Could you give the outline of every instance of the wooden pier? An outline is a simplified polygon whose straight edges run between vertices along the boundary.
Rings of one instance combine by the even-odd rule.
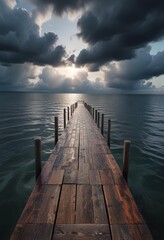
[[[90,114],[81,102],[69,122],[41,173],[13,233],[11,237],[12,240],[57,240],[61,239],[72,240],[95,240],[100,239],[107,240],[148,240],[152,239],[151,234],[140,213],[133,198],[126,182],[105,140]]]

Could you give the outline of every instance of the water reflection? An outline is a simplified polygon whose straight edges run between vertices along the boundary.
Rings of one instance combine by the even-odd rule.
[[[60,120],[59,122],[60,134],[63,130],[63,109],[80,99],[82,99],[103,113],[105,113],[105,137],[107,134],[107,119],[112,119],[112,136],[111,147],[116,159],[121,167],[122,163],[122,147],[124,138],[132,140],[131,157],[129,183],[138,204],[156,239],[164,239],[164,235],[162,230],[164,219],[164,206],[163,208],[164,196],[163,190],[164,182],[164,166],[163,162],[164,150],[164,108],[163,104],[164,100],[164,96],[124,95],[98,95],[76,94],[16,93],[0,93],[0,150],[1,154],[0,165],[0,192],[1,196],[0,207],[0,212],[1,239],[9,239],[10,234],[33,187],[34,183],[34,136],[41,136],[43,144],[42,148],[43,156],[43,163],[46,161],[54,146],[54,115],[58,115]]]

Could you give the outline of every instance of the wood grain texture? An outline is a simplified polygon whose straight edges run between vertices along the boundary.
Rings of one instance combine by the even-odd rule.
[[[52,233],[53,229],[53,224],[18,224],[11,238],[11,240],[45,240],[51,240]]]
[[[91,197],[92,195],[92,186],[90,185],[77,185],[77,195],[76,210],[77,208],[76,217],[76,223],[85,223],[83,224],[90,223],[94,223],[94,219],[93,202]]]
[[[63,185],[62,187],[61,194],[58,211],[57,215],[57,219],[56,222],[62,224],[68,224],[75,223],[75,209],[76,191],[76,185]]]
[[[63,181],[64,171],[65,170],[52,170],[51,173],[50,178],[49,176],[48,184],[58,184],[56,185],[60,184],[61,185]]]
[[[57,224],[55,227],[54,235],[53,236],[53,240],[63,239],[70,240],[102,240],[111,240],[111,237],[108,224],[81,224],[69,225],[71,224],[63,225]]]
[[[114,185],[114,182],[112,172],[110,169],[105,169],[107,170],[99,170],[101,181],[103,185]]]
[[[101,185],[101,182],[99,172],[98,170],[89,170],[89,176],[90,184],[93,185]]]
[[[78,170],[65,170],[64,178],[63,183],[66,184],[77,184],[78,182]]]
[[[40,187],[36,187],[32,193],[21,216],[19,220],[20,225],[21,224],[26,223],[54,223],[55,218],[56,214],[59,197],[60,191],[60,186],[56,185],[44,185]]]
[[[135,240],[153,240],[153,239],[149,230],[145,224],[128,224],[130,225],[124,224],[126,225],[111,225],[112,240],[117,240],[130,239]]]
[[[103,191],[102,190],[102,186],[93,185],[92,188],[92,197],[93,203],[94,219],[94,223],[99,224],[97,223],[101,224],[105,224],[105,223],[107,224],[108,222],[106,210],[104,199]]]
[[[111,224],[124,224],[131,223],[135,224],[140,223],[144,223],[143,219],[138,210],[134,201],[129,194],[129,191],[126,190],[129,188],[127,188],[122,189],[122,192],[124,192],[124,194],[123,198],[120,191],[121,190],[116,187],[118,186],[108,185],[104,185],[103,188],[105,196],[106,206],[107,206],[110,223]]]
[[[79,240],[95,240],[99,239],[106,240],[152,240],[151,235],[136,205],[128,186],[123,177],[121,171],[109,149],[105,140],[96,124],[91,117],[90,113],[87,111],[81,103],[74,113],[59,139],[50,157],[46,163],[42,171],[34,189],[28,201],[12,236],[11,240],[56,240],[60,239]]]

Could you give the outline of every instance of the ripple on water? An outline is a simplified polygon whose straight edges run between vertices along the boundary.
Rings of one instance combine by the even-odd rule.
[[[146,220],[153,232],[154,239],[159,240],[164,239],[163,222],[163,210],[164,194],[163,190],[164,182],[164,163],[163,159],[164,153],[164,104],[164,97],[158,96],[104,95],[58,94],[40,94],[30,93],[30,94],[7,93],[5,94],[0,94],[0,151],[1,155],[0,162],[0,192],[1,196],[0,207],[1,215],[0,224],[3,230],[1,235],[3,239],[9,239],[10,234],[32,189],[35,181],[34,170],[34,136],[42,136],[42,161],[45,163],[54,146],[54,115],[59,115],[59,135],[63,130],[63,109],[77,100],[82,99],[90,104],[102,113],[105,113],[105,126],[104,130],[106,139],[107,136],[108,119],[111,119],[111,149],[120,167],[122,167],[123,140],[128,139],[132,141],[131,145],[129,179],[129,184]],[[11,99],[10,103],[7,99]]]

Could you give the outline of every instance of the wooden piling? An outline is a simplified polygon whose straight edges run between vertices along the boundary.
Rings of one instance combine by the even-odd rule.
[[[68,119],[67,117],[69,123],[69,107],[67,107],[67,115]]]
[[[91,106],[90,107],[90,113],[92,117],[92,112],[93,110]]]
[[[94,120],[94,115],[95,111],[93,107],[93,111],[92,114]]]
[[[108,123],[108,146],[110,149],[111,136],[111,120],[109,118]]]
[[[72,115],[72,104],[71,106],[71,117]]]
[[[97,110],[95,110],[95,123],[97,123]]]
[[[124,143],[123,159],[123,171],[122,169],[123,175],[126,181],[128,180],[128,173],[129,161],[129,157],[130,147],[131,141],[127,140],[125,140]]]
[[[41,172],[41,138],[39,137],[35,139],[35,174],[36,180],[37,180]]]
[[[58,118],[59,117],[55,116],[55,146],[57,144],[58,140]]]
[[[64,128],[66,128],[66,109],[64,107]]]
[[[102,114],[101,123],[101,132],[103,136],[104,130],[104,114]]]
[[[97,123],[99,129],[100,126],[100,112],[98,112],[98,116]]]
[[[153,239],[149,230],[134,201],[127,184],[104,138],[88,112],[81,103],[61,137],[61,141],[56,146],[49,159],[45,164],[44,168],[40,175],[13,233],[10,239],[15,240],[36,239],[34,240],[69,239],[111,239],[115,240],[130,239],[132,240],[137,239],[151,240]],[[41,150],[37,150],[39,159]]]

